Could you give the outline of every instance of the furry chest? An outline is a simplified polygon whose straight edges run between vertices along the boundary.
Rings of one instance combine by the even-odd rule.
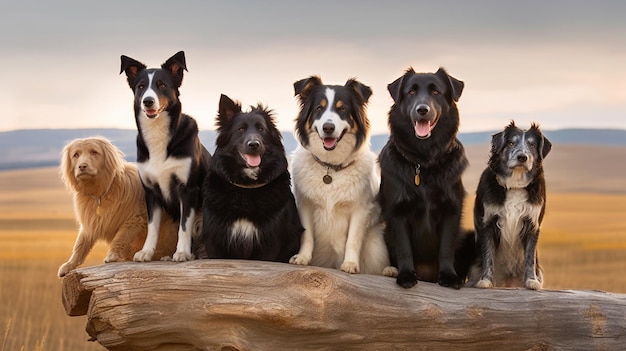
[[[539,220],[542,204],[532,204],[528,202],[528,194],[526,189],[508,189],[505,200],[503,204],[485,204],[485,214],[483,218],[483,222],[487,222],[494,216],[498,216],[497,226],[500,227],[502,239],[510,245],[514,245],[519,239],[519,233],[521,232],[524,220],[529,220],[535,227],[539,228]]]
[[[171,196],[170,191],[173,180],[179,183],[186,184],[188,180],[191,164],[191,158],[175,158],[171,157],[163,159],[156,159],[151,157],[146,161],[138,164],[139,171],[143,184],[150,188],[158,187],[166,200],[170,200]]]

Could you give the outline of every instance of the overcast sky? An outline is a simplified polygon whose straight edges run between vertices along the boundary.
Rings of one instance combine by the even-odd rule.
[[[155,68],[180,49],[186,52],[188,69],[180,92],[184,111],[196,118],[201,129],[214,129],[218,102],[221,92],[247,106],[261,102],[275,111],[280,130],[292,130],[297,110],[292,83],[316,73],[325,83],[342,84],[353,76],[374,90],[369,106],[369,116],[375,133],[387,132],[387,113],[392,101],[385,87],[411,66],[417,71],[434,72],[441,65],[453,76],[466,84],[459,102],[462,132],[502,129],[512,118],[523,126],[535,120],[545,129],[582,127],[626,129],[626,1],[429,1],[231,1],[114,1],[0,1],[0,36],[2,79],[0,102],[4,109],[0,130],[32,128],[135,128],[132,106],[132,94],[123,75],[118,75],[122,53]]]

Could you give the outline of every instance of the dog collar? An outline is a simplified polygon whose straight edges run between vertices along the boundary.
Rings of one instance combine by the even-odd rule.
[[[321,165],[325,167],[326,167],[327,171],[326,175],[324,175],[322,179],[325,184],[330,184],[333,180],[331,174],[330,176],[330,171],[331,169],[337,172],[344,169],[348,167],[354,163],[354,160],[349,163],[345,165],[340,164],[338,165],[333,164],[325,162],[321,160],[316,156],[312,155],[314,160]]]
[[[249,189],[253,189],[260,188],[268,184],[268,183],[255,184],[249,185],[241,184],[233,182],[229,182],[233,185],[240,188]]]
[[[98,196],[92,195],[91,194],[89,195],[92,199],[96,200],[98,205],[96,209],[96,214],[99,216],[101,216],[101,206],[102,198],[107,194],[111,187],[114,181],[113,179],[109,185],[102,195]]]

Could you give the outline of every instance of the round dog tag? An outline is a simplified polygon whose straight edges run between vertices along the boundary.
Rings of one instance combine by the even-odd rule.
[[[329,184],[332,183],[332,179],[333,180],[331,176],[327,174],[323,176],[323,181],[325,184]]]

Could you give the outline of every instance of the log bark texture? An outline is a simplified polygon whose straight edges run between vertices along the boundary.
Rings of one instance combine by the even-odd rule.
[[[626,295],[591,291],[531,291],[523,289],[497,289],[485,290],[469,288],[455,290],[424,282],[411,289],[400,288],[392,278],[367,275],[350,275],[337,270],[255,261],[221,260],[198,260],[188,262],[112,263],[73,271],[64,278],[62,296],[65,309],[69,316],[88,314],[87,333],[109,350],[433,350],[626,350]]]

